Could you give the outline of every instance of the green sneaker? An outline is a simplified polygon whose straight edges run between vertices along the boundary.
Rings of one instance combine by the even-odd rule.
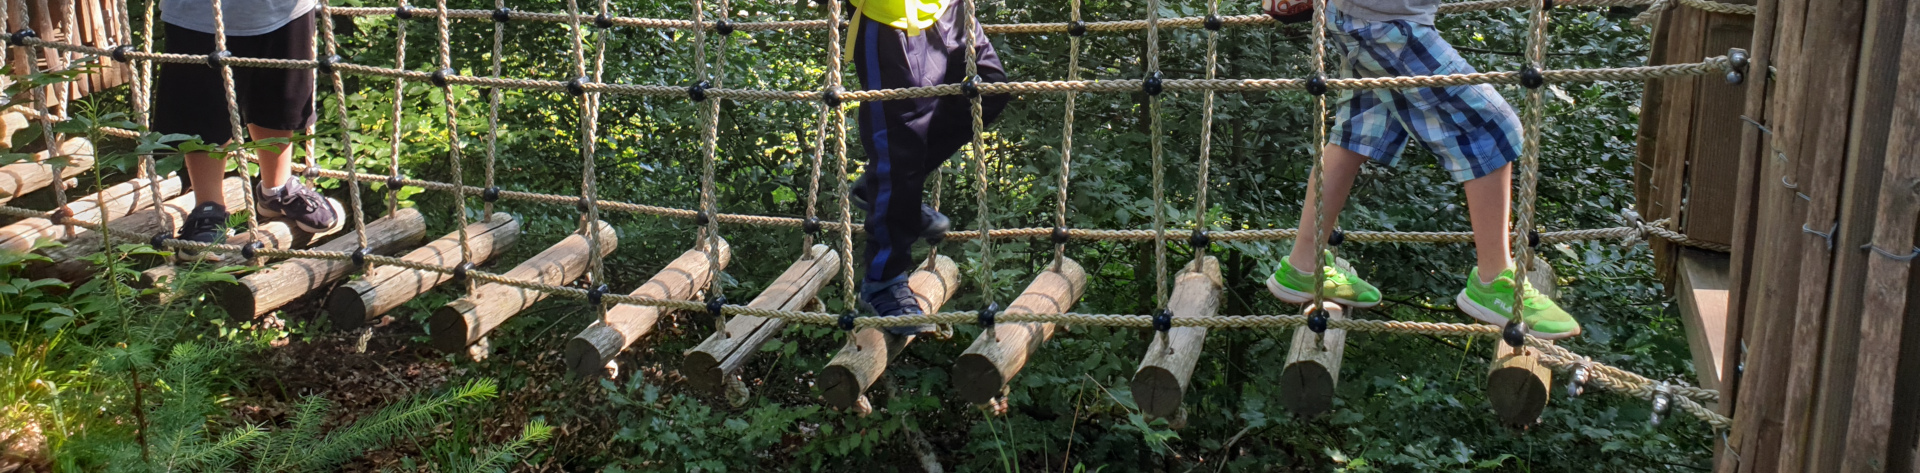
[[[1513,313],[1515,276],[1512,269],[1506,270],[1491,283],[1483,284],[1476,268],[1469,273],[1469,283],[1457,297],[1456,302],[1463,312],[1482,322],[1503,326],[1509,322],[1509,315]],[[1581,331],[1579,324],[1570,314],[1558,307],[1554,301],[1537,291],[1530,285],[1525,285],[1522,303],[1522,315],[1531,336],[1547,340],[1563,339],[1578,335]]]
[[[1325,275],[1322,293],[1326,299],[1347,306],[1359,308],[1373,307],[1381,301],[1381,293],[1373,286],[1357,277],[1352,269],[1343,264],[1336,264],[1331,252],[1323,252],[1324,262],[1323,270]],[[1313,273],[1299,271],[1283,258],[1280,268],[1265,282],[1271,293],[1281,300],[1296,304],[1311,304],[1315,296],[1308,290],[1315,284]]]

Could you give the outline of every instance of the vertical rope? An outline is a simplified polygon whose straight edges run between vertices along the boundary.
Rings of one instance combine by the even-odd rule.
[[[582,201],[585,207],[580,228],[589,244],[589,272],[588,279],[590,284],[601,284],[604,280],[598,213],[596,198],[595,165],[598,100],[598,92],[583,92],[581,125],[582,137],[581,147],[582,161]],[[585,45],[577,0],[567,0],[573,44],[572,53],[574,76],[579,80],[588,80],[584,51]],[[606,310],[604,303],[594,308],[604,323]]]
[[[702,233],[710,268],[708,289],[710,297],[717,299],[723,297],[723,291],[718,264],[719,224],[714,174],[716,165],[718,115],[721,98],[715,97],[701,102],[703,160],[701,187],[701,212],[706,218]],[[695,28],[695,75],[697,80],[707,82],[713,87],[721,87],[725,69],[725,49],[730,40],[730,35],[723,35],[714,54],[715,64],[711,71],[706,64],[706,30],[704,6],[702,0],[694,0],[694,22],[701,27]],[[715,316],[716,331],[723,337],[728,337],[725,318]],[[728,6],[726,0],[720,0],[720,21],[725,21]]]
[[[138,66],[128,66],[129,86],[134,118],[143,133],[150,128],[150,117],[151,77],[147,74],[151,66],[151,61],[141,61]],[[161,193],[159,183],[163,177],[159,175],[152,153],[143,153],[139,158],[139,174],[148,179],[148,188],[153,202],[161,202]],[[121,34],[129,43],[134,38],[132,27],[133,15],[127,0],[120,0],[119,5],[122,15]],[[147,14],[143,21],[145,31],[150,31],[153,18],[153,5],[158,0],[149,0]],[[173,227],[170,215],[159,211],[163,230],[171,232]],[[142,47],[142,51],[151,50],[151,36],[149,32],[145,40],[146,46]],[[3,56],[0,56],[0,65],[5,63]],[[103,206],[105,201],[101,200]]]
[[[1194,218],[1196,232],[1206,231],[1210,226],[1207,219],[1208,211],[1209,175],[1211,147],[1211,125],[1213,121],[1215,91],[1207,90],[1203,94],[1202,120],[1200,135]],[[1211,80],[1216,78],[1218,29],[1209,28],[1207,32],[1207,62],[1206,79]],[[1206,257],[1210,245],[1196,244],[1192,249],[1196,262]],[[1218,0],[1209,0],[1207,5],[1208,19],[1218,18]]]
[[[1519,198],[1515,201],[1517,223],[1510,231],[1518,261],[1515,264],[1515,301],[1510,321],[1518,324],[1524,332],[1528,327],[1522,316],[1526,284],[1524,275],[1532,269],[1533,249],[1528,240],[1528,231],[1534,227],[1534,209],[1538,171],[1537,163],[1544,125],[1545,89],[1540,87],[1526,89],[1525,113],[1523,117],[1523,149],[1515,170],[1520,178]],[[1543,0],[1535,0],[1531,2],[1530,18],[1531,24],[1527,54],[1528,66],[1536,70],[1545,71],[1546,26],[1548,19]]]
[[[1060,166],[1055,220],[1057,229],[1065,230],[1067,226],[1067,203],[1069,198],[1070,166],[1073,147],[1072,141],[1077,92],[1068,91],[1065,97]],[[1080,49],[1081,36],[1069,34],[1069,66],[1066,81],[1078,81],[1078,53]],[[1055,241],[1054,248],[1053,271],[1060,272],[1065,258],[1065,241]],[[1072,0],[1070,17],[1072,22],[1081,22],[1081,0]]]
[[[446,117],[450,172],[453,186],[457,191],[453,192],[455,213],[461,260],[457,267],[473,261],[471,247],[467,230],[468,220],[466,204],[467,198],[462,167],[461,142],[458,125],[455,92],[449,84],[442,88],[442,96]],[[438,42],[437,71],[452,71],[450,49],[450,22],[448,17],[446,0],[436,0]],[[462,278],[469,292],[475,285],[472,278]],[[591,256],[597,262],[598,252]]]
[[[834,117],[834,130],[840,217],[839,222],[841,265],[844,304],[848,311],[854,311],[858,304],[853,266],[850,182],[848,178],[847,129],[845,108],[835,101],[827,104],[832,110]],[[841,2],[828,0],[828,20],[833,27],[828,28],[827,54],[827,73],[824,90],[829,93],[838,93],[842,88],[842,45],[839,25],[844,23],[849,28],[858,28],[861,18],[853,18],[849,21],[842,18]]]
[[[341,123],[341,152],[346,161],[347,178],[343,183],[348,190],[350,205],[349,211],[359,247],[368,247],[359,177],[357,154],[354,150],[352,135],[353,125],[347,104],[348,97],[345,91],[343,78],[337,69],[328,72],[336,98],[336,104]],[[333,33],[333,22],[329,3],[324,0],[318,3],[321,35],[327,57],[334,57],[339,51],[337,40]]]
[[[1165,205],[1162,123],[1160,109],[1159,90],[1148,91],[1152,169],[1155,276],[1155,306],[1161,309],[1168,309],[1166,256]],[[1156,78],[1160,76],[1158,38],[1159,0],[1148,0],[1147,52],[1148,80],[1157,82]],[[1173,350],[1166,332],[1155,330],[1155,338],[1170,354]]]
[[[394,89],[391,118],[392,134],[389,142],[390,146],[389,182],[396,182],[401,178],[400,156],[403,131],[402,126],[402,114],[406,83],[405,79],[396,76],[394,80]],[[406,70],[406,45],[408,20],[396,16],[393,20],[395,28],[395,69]],[[389,217],[399,209],[398,194],[398,186],[390,185],[385,189],[387,206],[386,213]],[[405,6],[405,1],[401,0],[400,6]]]
[[[47,154],[50,161],[62,152],[62,145],[64,141],[61,136],[55,133],[51,121],[54,117],[49,113],[47,85],[32,88],[34,106],[42,119],[38,120],[42,130],[42,134],[47,145]],[[64,179],[60,178],[60,173],[56,171],[51,183],[56,203],[56,208],[66,208],[67,202]],[[37,75],[42,72],[32,49],[25,49],[26,57],[24,61],[29,67],[29,73]],[[19,9],[21,25],[31,28],[31,13],[24,0],[22,0]],[[74,233],[74,226],[70,224],[63,225],[66,237],[72,237]],[[60,84],[64,87],[68,84]],[[106,247],[112,247],[109,243]]]
[[[971,147],[976,171],[981,253],[981,266],[979,272],[980,286],[983,292],[983,300],[991,302],[995,299],[995,289],[992,276],[994,255],[990,235],[992,225],[988,191],[989,165],[984,143],[984,123],[981,97],[976,95],[970,98],[972,121],[972,140]],[[965,23],[961,26],[965,36],[967,77],[978,82],[977,63],[977,46],[980,39],[977,34],[978,22],[975,0],[963,0]]]
[[[232,138],[230,143],[236,145],[246,143],[247,138],[237,102],[236,89],[231,66],[221,63],[218,69],[223,82]],[[258,218],[254,201],[254,187],[244,150],[228,153],[237,167],[245,189],[242,193],[244,210],[247,216],[249,234],[258,229]],[[215,28],[215,55],[227,51],[224,17],[221,0],[212,0]],[[225,185],[217,183],[201,183],[198,185]]]
[[[484,169],[484,178],[486,189],[492,189],[496,184],[495,171],[499,125],[500,90],[496,87],[486,88],[489,98],[489,125],[487,133],[487,156]],[[496,79],[502,78],[502,59],[505,22],[495,21],[493,25],[493,48],[491,58],[491,75]],[[483,199],[483,218],[492,218],[494,207],[493,199]],[[504,0],[495,0],[496,11],[505,8]]]
[[[1329,233],[1324,203],[1324,172],[1325,150],[1327,146],[1327,102],[1325,94],[1315,94],[1316,111],[1313,117],[1316,133],[1314,144],[1318,153],[1310,169],[1310,184],[1314,202],[1314,235],[1299,235],[1295,237],[1310,237],[1314,248],[1311,269],[1314,276],[1313,299],[1309,311],[1323,310],[1325,299],[1324,288],[1326,275],[1323,261],[1327,237]],[[1313,17],[1313,57],[1314,77],[1325,79],[1327,0],[1314,0]],[[1325,350],[1324,333],[1315,331],[1315,349]]]

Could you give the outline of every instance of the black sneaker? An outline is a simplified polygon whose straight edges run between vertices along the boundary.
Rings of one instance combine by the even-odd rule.
[[[198,205],[188,214],[177,235],[176,239],[207,243],[216,243],[227,236],[227,220],[229,216],[223,205],[219,203],[207,202]],[[181,260],[190,261],[200,260],[202,254],[191,249],[181,248],[176,250],[176,257]]]
[[[930,242],[937,242],[943,239],[945,235],[951,228],[950,218],[934,209],[929,205],[921,204],[922,226],[921,237]],[[850,194],[854,206],[867,213],[872,213],[873,207],[866,195],[867,174],[862,174],[853,184]]]
[[[913,315],[923,314],[918,302],[908,286],[909,276],[904,274],[887,281],[879,282],[864,282],[862,286],[862,298],[866,305],[878,315],[883,317]],[[936,331],[936,326],[929,324],[919,325],[888,327],[883,330],[895,335],[909,336]]]
[[[286,217],[306,232],[317,234],[328,233],[339,229],[343,223],[340,217],[344,212],[343,206],[337,201],[323,196],[295,181],[290,181],[275,195],[269,195],[266,191],[256,189],[256,203],[261,217],[274,218]]]

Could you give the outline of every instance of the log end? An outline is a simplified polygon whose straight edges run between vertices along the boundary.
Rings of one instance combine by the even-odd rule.
[[[1528,353],[1508,353],[1495,360],[1488,376],[1488,397],[1501,423],[1510,427],[1524,428],[1537,423],[1547,404],[1551,375],[1550,369],[1540,363],[1536,354]]]
[[[857,403],[862,394],[857,377],[848,367],[839,365],[828,365],[818,376],[816,383],[821,389],[824,402],[831,408],[842,410],[853,408]]]
[[[1333,406],[1335,380],[1327,367],[1317,361],[1307,360],[1293,363],[1287,366],[1281,375],[1279,388],[1282,404],[1297,416],[1303,418],[1312,418],[1331,410]]]
[[[368,324],[369,309],[361,291],[362,284],[348,284],[337,287],[329,293],[324,306],[334,330],[350,330],[360,328]]]
[[[681,373],[691,387],[713,393],[722,393],[725,389],[724,379],[725,375],[721,368],[721,360],[716,358],[711,353],[695,351],[687,354],[682,364]]]
[[[1153,417],[1172,418],[1182,407],[1184,391],[1177,376],[1171,371],[1159,366],[1145,366],[1136,372],[1130,383],[1135,400],[1141,411]]]
[[[957,359],[954,366],[952,383],[957,389],[961,398],[969,403],[980,404],[986,403],[1002,395],[1005,387],[1006,379],[1001,371],[989,357],[979,353],[966,353]]]
[[[237,283],[216,283],[210,288],[218,306],[225,309],[230,319],[236,321],[252,321],[260,315],[256,301],[255,290],[243,280]]]
[[[466,317],[471,311],[472,303],[463,299],[450,303],[435,310],[430,317],[428,323],[432,347],[446,353],[465,353],[472,340],[476,340],[480,335],[471,333],[472,322]]]
[[[568,372],[583,378],[591,378],[605,376],[608,362],[624,348],[618,344],[625,340],[614,328],[596,321],[581,333],[568,341],[563,352],[563,356]]]

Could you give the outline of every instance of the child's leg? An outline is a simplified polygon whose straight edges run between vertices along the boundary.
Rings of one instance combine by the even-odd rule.
[[[1477,263],[1482,284],[1489,283],[1510,266],[1510,252],[1509,223],[1511,203],[1511,165],[1509,164],[1481,177],[1466,181],[1464,185],[1473,230]]]
[[[1320,230],[1335,228],[1338,223],[1338,216],[1345,204],[1358,171],[1370,158],[1335,144],[1329,144],[1323,150],[1321,174],[1310,177],[1308,190],[1298,229],[1301,235],[1318,235],[1318,241],[1325,241],[1332,232]],[[1305,238],[1296,238],[1288,260],[1294,267],[1303,269],[1320,267],[1313,240]],[[1318,225],[1314,220],[1316,202],[1312,190],[1315,179],[1319,179],[1323,174],[1326,179],[1322,192],[1326,203],[1323,210],[1326,226]]]
[[[291,180],[292,146],[287,142],[259,149],[256,153],[260,169],[259,184],[262,189],[279,188]],[[293,137],[294,131],[265,128],[258,125],[249,124],[249,136],[255,140],[260,140]]]
[[[867,241],[864,256],[865,282],[872,283],[890,282],[914,266],[912,246],[918,239],[924,224],[921,209],[927,175],[946,157],[929,154],[927,141],[937,98],[917,98],[862,103],[857,112],[861,141],[869,157],[864,169],[865,194],[874,208],[866,217]],[[945,58],[926,44],[930,35],[908,36],[902,31],[864,17],[859,20],[854,49],[856,73],[863,87],[869,90],[934,85],[944,74]]]
[[[215,203],[225,206],[223,183],[225,163],[223,159],[214,157],[205,152],[195,152],[187,155],[185,159],[185,166],[189,180],[192,184],[192,191],[196,199],[196,204]]]

